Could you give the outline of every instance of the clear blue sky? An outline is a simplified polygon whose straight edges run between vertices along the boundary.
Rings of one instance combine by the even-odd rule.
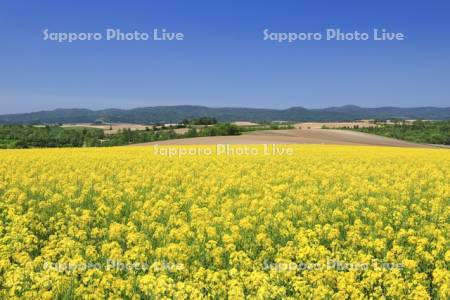
[[[216,107],[235,106],[278,108],[301,106],[310,108],[352,104],[369,107],[384,106],[450,106],[450,2],[446,0],[428,1],[397,0],[361,1],[126,1],[36,1],[0,0],[0,113],[11,113],[60,108],[84,107],[94,109],[186,104],[196,104]],[[367,41],[357,42],[315,41],[287,43],[264,41],[262,31],[266,28],[274,32],[322,32],[327,28],[340,28],[345,31],[372,32],[373,28],[385,28],[390,31],[403,32],[406,36],[406,41],[386,42]],[[138,41],[132,42],[99,41],[64,43],[43,41],[43,31],[46,27],[52,32],[103,32],[108,28],[118,28],[124,31],[151,31],[156,28],[185,33],[185,40],[177,42]]]

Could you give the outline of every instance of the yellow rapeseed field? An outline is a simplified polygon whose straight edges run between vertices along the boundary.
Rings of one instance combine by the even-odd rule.
[[[450,150],[312,145],[308,146],[292,146],[293,153],[263,153],[262,146],[255,147],[259,153],[218,155],[205,153],[206,146],[198,148],[179,148],[170,155],[150,147],[129,148],[0,150],[0,299],[162,299],[286,299],[358,299],[386,297],[392,299],[448,299],[450,295]]]

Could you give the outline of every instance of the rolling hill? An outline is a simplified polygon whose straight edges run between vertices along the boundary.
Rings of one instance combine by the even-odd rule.
[[[450,119],[450,107],[427,107],[407,108],[389,107],[367,108],[350,105],[338,107],[332,107],[320,109],[309,109],[301,107],[292,107],[284,110],[234,107],[215,108],[189,105],[181,105],[177,106],[161,106],[127,109],[109,109],[101,110],[77,109],[57,109],[50,111],[42,111],[29,113],[0,115],[0,124],[40,124],[73,123],[111,122],[138,123],[148,124],[153,123],[175,123],[187,119],[205,116],[212,117],[224,122],[239,121],[253,121],[257,122],[266,121],[344,121],[363,119],[412,119],[445,120]]]

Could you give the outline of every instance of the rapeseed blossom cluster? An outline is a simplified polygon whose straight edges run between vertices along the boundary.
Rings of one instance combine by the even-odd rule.
[[[378,298],[405,299],[450,299],[450,154],[449,150],[335,146],[312,146],[293,146],[294,154],[290,156],[199,156],[169,157],[155,155],[150,147],[123,147],[103,149],[58,149],[2,150],[0,154],[0,299],[223,299],[297,299],[301,298],[318,299]]]

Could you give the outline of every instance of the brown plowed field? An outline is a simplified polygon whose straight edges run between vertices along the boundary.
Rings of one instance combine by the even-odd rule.
[[[154,144],[167,145],[196,145],[219,144],[326,144],[349,145],[366,145],[383,146],[406,147],[431,147],[431,146],[393,139],[365,133],[345,130],[315,129],[290,129],[288,130],[271,130],[250,132],[239,136],[225,136],[203,137],[168,140],[142,144],[137,145],[150,145]]]

